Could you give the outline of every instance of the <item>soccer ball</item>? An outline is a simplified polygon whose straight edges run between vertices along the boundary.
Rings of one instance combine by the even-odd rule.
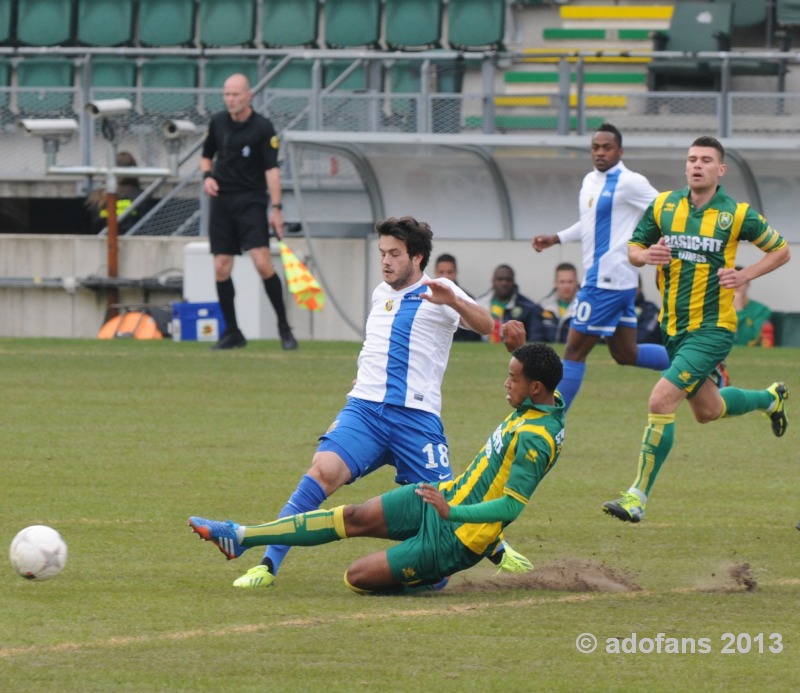
[[[33,581],[43,581],[54,577],[60,573],[66,564],[67,556],[67,546],[58,531],[50,527],[41,525],[34,525],[21,530],[13,539],[10,546],[9,556],[13,568],[21,577]]]

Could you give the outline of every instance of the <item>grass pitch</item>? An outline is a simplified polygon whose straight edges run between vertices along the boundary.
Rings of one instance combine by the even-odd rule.
[[[602,347],[592,353],[583,388],[570,413],[563,456],[506,535],[513,546],[531,558],[537,569],[527,576],[497,576],[489,562],[454,577],[445,592],[418,598],[362,598],[343,588],[342,573],[352,559],[385,545],[379,540],[356,540],[292,551],[274,587],[262,592],[235,591],[229,583],[261,557],[258,548],[228,564],[214,547],[193,537],[185,523],[189,514],[257,523],[274,517],[308,466],[318,437],[341,407],[354,374],[358,343],[303,343],[298,352],[283,353],[276,342],[252,342],[245,350],[219,354],[198,343],[0,339],[2,486],[0,537],[6,546],[23,526],[40,523],[57,527],[70,547],[66,571],[50,582],[28,584],[7,567],[0,571],[0,688],[4,691],[310,691],[437,691],[795,690],[800,676],[800,586],[797,484],[800,396],[800,350],[735,349],[728,362],[734,385],[756,388],[780,379],[790,384],[789,429],[784,439],[773,438],[768,421],[758,413],[701,427],[684,404],[678,413],[675,445],[639,526],[626,525],[600,513],[601,502],[616,497],[633,479],[648,397],[657,373],[616,366]],[[445,382],[445,425],[455,472],[462,470],[508,410],[502,386],[508,364],[505,350],[485,344],[455,344]],[[383,470],[336,493],[329,505],[358,502],[393,487],[393,474]],[[598,642],[594,653],[579,653],[592,635]]]

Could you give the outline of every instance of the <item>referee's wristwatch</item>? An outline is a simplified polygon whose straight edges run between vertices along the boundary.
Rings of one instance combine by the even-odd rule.
[[[283,209],[283,205],[280,203],[274,203],[276,204],[272,204],[272,208],[275,209],[281,210]]]

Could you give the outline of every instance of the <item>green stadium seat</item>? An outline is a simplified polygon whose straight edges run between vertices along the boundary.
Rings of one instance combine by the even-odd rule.
[[[265,115],[270,118],[278,132],[292,122],[295,129],[306,129],[308,125],[308,115],[307,110],[310,104],[312,93],[314,60],[291,60],[270,81],[266,86],[266,110]],[[299,114],[305,111],[306,115],[298,119]]]
[[[729,0],[733,6],[733,26],[744,28],[758,25],[766,21],[767,15],[767,4],[766,0]]]
[[[505,13],[506,5],[505,0],[450,0],[448,11],[448,40],[452,48],[463,50],[485,50],[502,48],[505,26]]]
[[[697,52],[704,51],[730,51],[734,11],[733,4],[726,2],[677,2],[674,8],[669,30],[666,34],[660,32],[655,35],[654,50]],[[669,88],[702,88],[718,90],[720,85],[721,61],[717,59],[699,59],[698,58],[655,59],[648,65],[649,89],[654,90]],[[754,60],[731,60],[731,75],[777,75],[781,86],[785,66],[777,62]]]
[[[114,46],[131,45],[133,37],[134,0],[78,0],[77,13],[77,40],[79,44],[89,46]]]
[[[16,37],[19,44],[35,46],[45,46],[66,45],[72,43],[73,35],[73,0],[18,0],[17,7],[17,22]]]
[[[201,45],[223,47],[253,45],[256,6],[254,0],[237,0],[233,2],[229,0],[200,0],[199,12],[200,16],[199,38]]]
[[[216,111],[224,109],[224,103],[222,92],[226,79],[234,74],[244,74],[250,82],[251,86],[257,83],[259,76],[259,66],[257,58],[220,57],[211,59],[205,64],[203,85],[206,91],[205,96],[205,108],[209,111]]]
[[[369,105],[366,100],[344,96],[349,92],[366,92],[367,86],[367,70],[363,64],[358,66],[341,81],[323,100],[323,119],[322,128],[326,130],[347,131],[365,131],[368,127],[366,119]],[[328,60],[323,67],[323,82],[325,87],[330,87],[353,64],[353,60]]]
[[[337,85],[336,91],[364,91],[366,88],[366,70],[363,64],[354,70]],[[344,59],[345,60],[332,60],[325,63],[323,73],[323,80],[325,88],[329,86],[349,68],[353,61]]]
[[[387,71],[390,84],[390,114],[387,118],[388,124],[397,130],[405,132],[417,132],[417,119],[418,98],[421,88],[421,61],[395,60],[389,67]]]
[[[109,99],[126,98],[135,104],[136,70],[136,64],[133,59],[117,56],[107,56],[102,55],[92,57],[91,64],[91,79],[90,86],[92,90],[91,99]]]
[[[12,37],[11,25],[12,23],[12,0],[0,0],[0,45],[8,44]]]
[[[364,46],[373,47],[379,47],[381,12],[381,0],[326,0],[324,12],[325,41],[328,47],[335,48]]]
[[[440,41],[442,26],[443,6],[440,0],[386,0],[385,13],[385,39],[387,46],[390,50],[401,50],[435,48],[440,47]]]
[[[17,67],[17,105],[20,112],[38,115],[72,115],[74,92],[73,88],[74,66],[72,61],[63,57],[32,57],[21,60]]]
[[[170,0],[166,2],[162,0],[139,0],[138,17],[138,42],[144,46],[154,47],[187,46],[194,42],[195,32],[195,0]]]
[[[800,26],[800,0],[776,0],[775,11],[776,23],[780,26]]]
[[[141,67],[142,107],[146,112],[167,115],[190,114],[196,111],[197,103],[198,69],[196,60],[189,58],[179,58],[166,57],[146,60]]]
[[[319,0],[271,0],[264,3],[262,13],[262,42],[269,47],[288,47],[299,46],[316,47],[319,21]]]
[[[658,32],[654,39],[654,49],[664,51],[726,51],[730,49],[733,26],[733,7],[728,3],[698,2],[680,2],[675,5],[668,33]],[[651,91],[672,87],[719,88],[720,60],[688,58],[673,59],[655,59],[647,66]]]

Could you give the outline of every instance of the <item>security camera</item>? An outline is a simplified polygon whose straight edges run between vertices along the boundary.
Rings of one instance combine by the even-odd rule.
[[[42,137],[70,136],[78,130],[78,122],[73,119],[21,119],[18,124],[21,129],[28,135]]]
[[[183,137],[187,137],[196,134],[197,130],[197,126],[192,121],[186,120],[166,120],[162,126],[162,131],[165,138],[170,139],[177,139]]]
[[[93,117],[102,117],[122,115],[126,114],[132,110],[132,104],[130,100],[122,98],[116,99],[98,100],[87,103],[85,109]]]

